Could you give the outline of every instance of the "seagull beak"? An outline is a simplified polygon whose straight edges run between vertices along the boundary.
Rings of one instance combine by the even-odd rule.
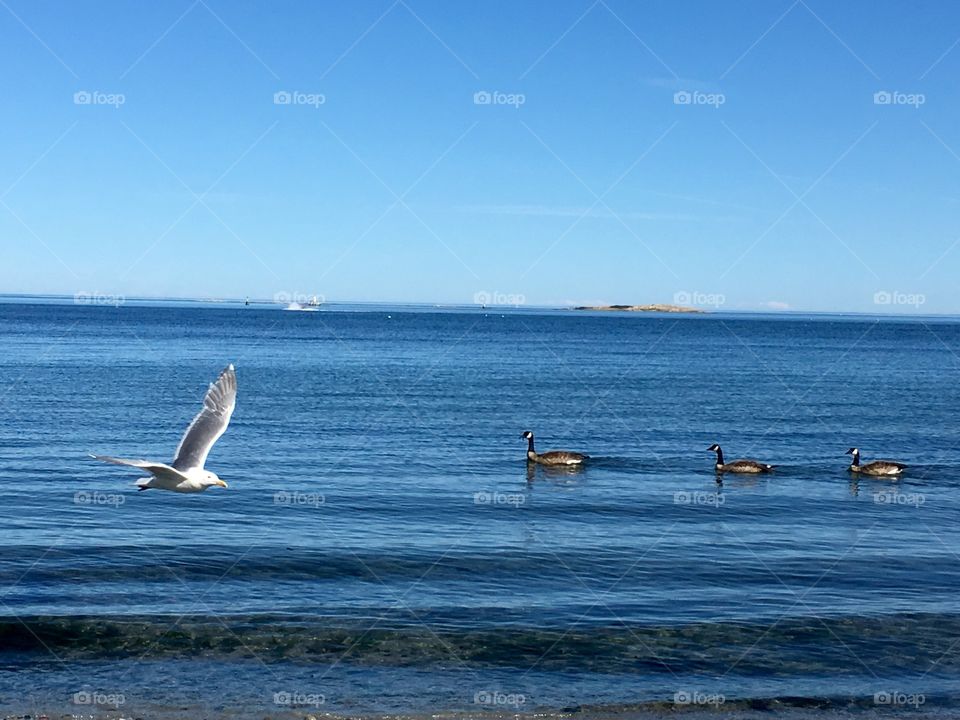
[[[224,481],[218,479],[216,484],[221,487],[226,488],[228,488],[228,484]]]

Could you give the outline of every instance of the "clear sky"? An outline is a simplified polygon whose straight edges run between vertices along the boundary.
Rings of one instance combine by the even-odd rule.
[[[960,6],[954,2],[783,0],[720,2],[372,0],[362,2],[179,0],[165,2],[6,0],[0,3],[0,137],[0,292],[230,297],[317,293],[329,299],[471,303],[475,296],[539,304],[683,301],[741,309],[960,312]]]

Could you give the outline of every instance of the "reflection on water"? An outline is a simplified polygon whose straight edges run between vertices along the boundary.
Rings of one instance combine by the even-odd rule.
[[[567,466],[546,466],[531,462],[526,462],[526,478],[527,482],[532,482],[538,478],[557,480],[568,480],[584,474],[587,469],[587,464]]]

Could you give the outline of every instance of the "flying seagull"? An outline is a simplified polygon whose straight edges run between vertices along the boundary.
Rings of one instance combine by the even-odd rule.
[[[234,367],[231,363],[209,387],[203,401],[203,407],[188,427],[177,449],[172,465],[137,459],[123,459],[106,456],[90,455],[95,459],[110,463],[139,468],[151,473],[151,477],[138,480],[136,484],[141,491],[156,488],[182,493],[197,493],[214,486],[226,488],[227,484],[214,473],[204,469],[206,459],[212,447],[225,431],[236,405],[237,380]]]

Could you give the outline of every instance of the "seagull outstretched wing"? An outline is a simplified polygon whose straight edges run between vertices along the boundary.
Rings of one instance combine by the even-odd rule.
[[[230,364],[210,386],[204,398],[203,408],[188,427],[178,447],[172,464],[175,469],[182,472],[195,468],[202,469],[211,448],[225,431],[228,425],[236,404],[237,383],[234,366]]]
[[[156,477],[164,480],[168,480],[174,483],[178,483],[184,479],[184,476],[174,468],[166,464],[162,463],[138,459],[126,459],[107,456],[95,455],[91,454],[90,457],[100,461],[118,465],[140,468],[149,472]]]

